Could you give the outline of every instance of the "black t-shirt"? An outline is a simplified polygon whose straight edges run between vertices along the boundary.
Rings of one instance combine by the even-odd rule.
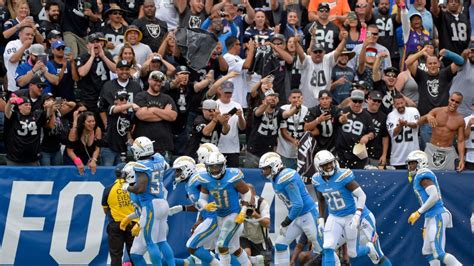
[[[204,10],[198,14],[192,14],[191,10],[188,5],[183,13],[179,15],[179,27],[182,28],[200,28],[203,23],[206,19],[207,16]]]
[[[364,72],[362,74],[358,73],[358,70],[356,69],[358,80],[362,80],[366,82],[368,85],[368,91],[369,91],[373,90],[374,86],[374,82],[372,77],[373,73],[373,69],[366,64]]]
[[[128,134],[132,127],[132,120],[133,112],[129,111],[125,113],[114,113],[113,110],[115,107],[115,105],[110,106],[108,111],[107,128],[103,143],[103,147],[108,147],[112,150],[119,153],[127,151],[127,146]]]
[[[89,146],[84,144],[79,138],[78,140],[71,142],[70,140],[66,146],[74,151],[75,155],[80,158],[83,164],[86,165],[92,157],[94,152],[96,149],[98,145],[99,141],[98,139],[94,139],[93,143]]]
[[[139,28],[143,35],[141,42],[150,46],[150,47],[153,52],[157,52],[165,36],[168,31],[167,24],[163,21],[156,18],[150,21],[146,17],[142,17],[144,18],[135,19],[132,24],[137,26]]]
[[[116,92],[123,90],[127,91],[129,97],[128,100],[130,102],[134,102],[134,98],[138,93],[142,91],[141,87],[139,83],[129,78],[127,85],[124,87],[118,83],[118,79],[114,79],[106,82],[103,87],[100,94],[99,103],[99,108],[100,112],[107,112],[110,106],[114,105],[114,99]]]
[[[439,14],[438,18],[433,17],[434,22],[438,30],[439,40],[439,49],[447,49],[460,55],[464,49],[468,48],[470,40],[471,26],[470,22],[468,18],[465,14],[461,13],[456,17],[450,13],[446,11],[441,10]]]
[[[312,23],[307,25],[306,26],[303,31],[305,36],[305,49],[309,48],[311,37],[311,29],[316,26],[316,39],[318,43],[322,44],[324,48],[326,53],[330,53],[336,49],[340,42],[339,38],[339,34],[340,30],[334,23],[330,22],[326,25],[322,25],[320,22],[316,21]]]
[[[372,113],[367,110],[367,111],[371,117],[375,132],[375,138],[367,143],[366,147],[367,147],[369,158],[375,159],[379,159],[383,152],[383,148],[382,141],[383,137],[387,137],[388,133],[386,125],[387,115],[380,110],[376,113]]]
[[[260,116],[255,116],[255,111],[258,107],[253,110],[253,118],[251,132],[249,137],[248,146],[248,151],[257,156],[261,156],[265,153],[273,150],[277,143],[277,139],[279,126],[282,119],[282,113],[281,109],[277,108],[271,113],[265,113]]]
[[[417,68],[416,73],[414,79],[418,84],[419,98],[418,109],[420,113],[420,117],[426,114],[434,108],[448,105],[450,84],[455,75],[452,73],[450,65],[440,70],[439,74],[435,76],[430,76],[428,73]]]
[[[330,112],[332,116],[332,119],[326,121],[322,121],[321,123],[316,126],[320,133],[316,138],[317,142],[317,150],[333,150],[335,146],[337,123],[336,119],[338,112],[335,106],[331,106],[329,110],[322,110],[319,105],[308,109],[308,114],[305,118],[305,122],[308,123],[313,121],[319,117],[323,112]]]
[[[92,12],[96,13],[98,12],[98,8],[96,0],[65,0],[64,3],[64,8],[61,14],[61,20],[62,32],[72,32],[80,37],[84,37],[88,34],[87,30],[89,25],[89,21],[88,17],[84,15],[83,10],[88,7],[91,8]]]
[[[393,107],[393,99],[397,92],[394,87],[392,90],[389,90],[386,84],[383,80],[378,80],[380,81],[374,82],[374,90],[380,91],[382,93],[383,97],[381,105],[381,110],[387,115],[392,111]]]
[[[27,163],[39,160],[40,150],[40,145],[41,129],[46,122],[46,113],[41,110],[36,110],[28,115],[22,115],[18,112],[13,112],[10,119],[6,118],[10,123],[8,130],[6,141],[7,154],[7,158],[12,161],[22,163]]]
[[[92,65],[87,75],[81,78],[78,82],[78,88],[81,92],[81,99],[86,105],[89,110],[97,110],[97,104],[100,93],[104,85],[110,78],[110,71],[107,66],[105,62],[97,56],[93,61]],[[80,56],[77,60],[77,66],[78,68],[85,64],[90,58],[90,54],[87,53]],[[109,52],[104,51],[106,55],[109,59],[113,61],[113,59]]]
[[[39,27],[38,29],[39,31],[43,36],[45,38],[47,37],[48,33],[54,30],[61,32],[61,26],[59,23],[55,23],[45,20],[41,20],[39,23]]]
[[[54,128],[51,129],[43,127],[43,135],[41,143],[41,151],[51,153],[59,151],[61,146],[61,137],[64,133],[64,132],[68,130],[64,124],[61,118],[61,114],[58,112],[56,112],[56,116],[55,121]]]
[[[396,35],[396,30],[401,24],[396,21],[396,14],[392,14],[382,15],[379,13],[378,17],[374,20],[379,30],[378,40],[377,42],[387,48],[390,52],[391,58],[399,58],[400,56],[398,51],[398,47]]]
[[[170,83],[167,83],[163,90],[164,93],[169,95],[174,101],[176,105],[178,114],[176,121],[173,124],[173,134],[177,135],[178,134],[185,130],[189,111],[190,111],[190,106],[192,99],[194,93],[193,84],[188,83],[188,85],[184,87],[181,87],[174,89],[171,88]]]
[[[26,97],[30,100],[31,104],[31,112],[33,112],[37,110],[43,110],[44,98],[45,97],[41,96],[40,97],[36,99],[32,99],[29,94],[29,89],[21,89],[14,93],[19,97]]]
[[[194,119],[191,137],[189,143],[188,155],[196,158],[195,154],[198,149],[200,144],[207,143],[211,143],[217,146],[220,136],[222,132],[222,126],[218,121],[210,136],[203,135],[203,130],[211,121],[205,119],[203,115],[199,115]]]
[[[360,113],[354,113],[350,107],[346,107],[341,111],[336,119],[338,121],[340,114],[349,112],[348,118],[348,122],[339,126],[337,135],[336,150],[339,151],[347,151],[351,154],[355,144],[359,143],[361,137],[371,132],[375,132],[374,126],[372,122],[372,118],[369,113],[365,109]],[[356,158],[355,155],[351,155]]]
[[[109,3],[115,3],[122,9],[126,11],[124,14],[124,18],[125,18],[128,24],[130,24],[133,20],[134,19],[138,17],[139,12],[140,8],[143,4],[144,0],[109,0]]]
[[[67,65],[62,78],[57,86],[50,84],[52,91],[53,95],[56,97],[60,97],[67,100],[68,101],[74,101],[75,99],[74,88],[74,81],[72,77],[71,62],[67,61]],[[53,60],[48,61],[51,63],[56,70],[57,73],[59,74],[61,70],[63,65],[58,63]]]
[[[288,78],[287,76],[287,81],[289,81],[290,85],[290,91],[293,89],[299,89],[299,88],[301,81],[301,75],[300,71],[297,67],[297,59],[296,55],[293,59],[293,63],[291,64],[286,64],[287,72]]]
[[[154,141],[154,146],[155,152],[171,151],[174,149],[172,129],[172,122],[166,121],[164,120],[156,122],[151,122],[143,121],[137,118],[134,122],[135,125],[134,138],[141,136],[145,136]],[[135,97],[134,102],[141,107],[157,107],[163,110],[168,104],[172,104],[172,110],[177,111],[176,105],[171,97],[167,94],[161,93],[157,96],[150,95],[147,91],[139,92]]]

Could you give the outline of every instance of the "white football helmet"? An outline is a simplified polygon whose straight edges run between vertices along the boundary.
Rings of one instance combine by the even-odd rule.
[[[410,152],[406,159],[407,167],[409,172],[413,177],[417,172],[417,171],[423,168],[428,168],[428,158],[426,153],[420,150],[416,150],[411,152]],[[415,161],[418,163],[417,164],[416,168],[410,171],[410,169],[408,164],[409,162],[413,162]]]
[[[219,150],[217,146],[211,143],[203,143],[205,144],[201,144],[196,153],[197,153],[198,164],[199,163],[205,163],[207,158],[211,152],[219,152]]]
[[[174,184],[177,184],[186,180],[193,175],[196,171],[196,164],[194,159],[188,156],[179,156],[173,163],[173,167],[175,170],[175,179]]]
[[[317,152],[314,158],[314,166],[316,170],[317,171],[323,176],[331,176],[339,169],[339,165],[335,157],[330,151],[326,150],[322,150],[318,152]],[[333,164],[333,168],[332,170],[328,172],[324,171],[324,170],[321,166],[332,162]]]
[[[206,169],[207,171],[213,178],[218,179],[222,178],[225,173],[226,169],[226,160],[224,156],[224,155],[219,152],[211,152],[207,158],[205,162]]]
[[[126,182],[130,184],[134,184],[136,181],[135,173],[134,168],[137,163],[135,162],[128,162],[123,168],[121,172],[122,173],[121,175],[123,179],[125,179]]]
[[[131,147],[135,160],[139,160],[141,158],[155,154],[154,153],[153,141],[152,141],[148,138],[143,136],[135,139]]]
[[[271,167],[271,171],[269,175],[265,176],[267,179],[271,179],[278,174],[279,171],[284,168],[283,163],[279,154],[274,152],[267,152],[260,158],[259,163],[259,168],[263,170],[263,168],[267,167]]]

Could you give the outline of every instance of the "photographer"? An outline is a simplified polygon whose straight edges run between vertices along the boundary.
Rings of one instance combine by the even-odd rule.
[[[260,264],[265,261],[265,265],[269,265],[272,260],[272,252],[273,246],[268,235],[268,229],[270,225],[270,207],[266,200],[256,195],[255,187],[249,183],[248,185],[252,193],[253,203],[252,205],[248,207],[242,235],[240,238],[241,247],[246,251],[253,265],[262,265]]]

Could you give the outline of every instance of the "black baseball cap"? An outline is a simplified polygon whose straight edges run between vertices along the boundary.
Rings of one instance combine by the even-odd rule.
[[[382,93],[379,91],[374,90],[369,93],[369,97],[373,100],[382,100],[383,98]]]

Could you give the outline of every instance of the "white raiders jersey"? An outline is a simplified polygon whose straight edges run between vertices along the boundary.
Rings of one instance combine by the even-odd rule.
[[[400,166],[406,164],[406,159],[409,153],[415,150],[420,150],[418,136],[419,127],[415,128],[411,128],[407,126],[403,127],[397,136],[393,135],[395,127],[396,127],[400,119],[405,120],[410,123],[417,122],[420,117],[419,111],[413,107],[405,107],[405,113],[401,114],[395,109],[391,112],[389,114],[387,118],[387,129],[391,138],[391,147],[390,164],[394,166]]]

